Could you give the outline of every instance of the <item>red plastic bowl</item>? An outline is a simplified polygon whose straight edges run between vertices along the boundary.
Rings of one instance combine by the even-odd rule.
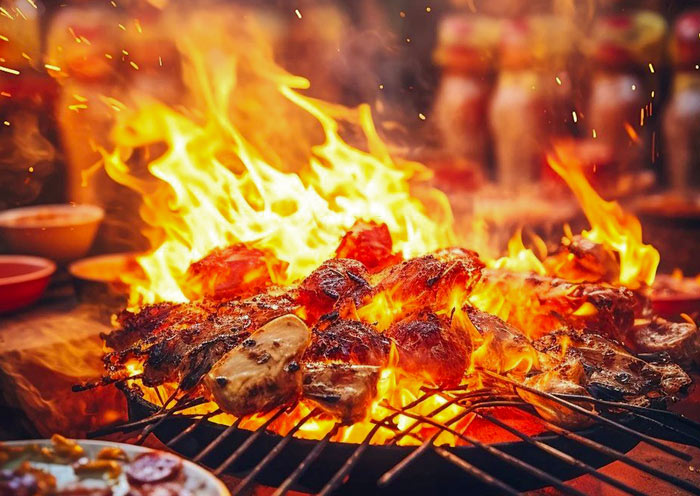
[[[37,257],[14,255],[0,256],[0,313],[7,313],[29,305],[37,301],[46,289],[50,278],[56,269],[56,265],[50,260]]]

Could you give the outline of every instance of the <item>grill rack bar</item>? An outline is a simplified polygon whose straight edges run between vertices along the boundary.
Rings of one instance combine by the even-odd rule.
[[[516,395],[497,395],[487,390],[458,393],[459,389],[451,391],[425,388],[424,395],[400,409],[391,407],[392,413],[380,420],[373,420],[375,425],[362,443],[358,444],[342,466],[334,473],[318,494],[325,496],[337,490],[346,480],[370,444],[372,438],[381,427],[390,428],[396,432],[387,444],[395,444],[407,435],[415,437],[412,431],[421,424],[429,424],[439,430],[376,480],[379,487],[386,487],[426,452],[431,451],[472,477],[504,494],[519,494],[517,490],[491,473],[473,465],[446,447],[433,445],[441,433],[449,432],[467,442],[476,441],[448,426],[471,413],[508,431],[525,442],[550,446],[479,410],[502,406],[516,407],[532,416],[551,432],[628,465],[653,477],[694,494],[700,495],[700,487],[691,482],[663,472],[622,452],[547,421],[536,415],[534,408]],[[649,415],[667,416],[684,424],[700,433],[700,424],[668,411],[574,395],[552,395],[518,383],[506,377],[485,370],[481,371],[493,379],[512,386],[513,390],[522,389],[550,400],[584,415],[588,414],[596,422],[610,426],[682,460],[689,461],[691,457],[662,443],[655,438],[579,406],[571,401],[584,401],[613,410],[626,410],[636,418],[651,422],[654,426],[680,435],[692,444],[696,444],[700,436],[675,428]],[[220,410],[198,415],[176,413],[207,401],[202,398],[187,398],[186,394],[176,400],[174,407],[167,407],[176,396],[174,392],[166,401],[161,400],[160,408],[149,417],[92,433],[92,437],[120,431],[125,432],[141,429],[140,440],[172,417],[192,420],[190,425],[166,443],[172,448],[189,436],[213,416],[220,414]],[[336,423],[274,491],[274,496],[282,496],[297,482],[328,446],[341,425]],[[303,418],[284,436],[279,438],[275,447],[253,467],[235,489],[235,493],[248,487],[273,459],[280,454],[303,424],[320,412],[315,411]],[[261,426],[252,433],[215,471],[218,475],[231,466],[286,409],[279,409]],[[640,495],[644,493],[575,459],[584,471],[604,482],[631,494]],[[240,426],[241,418],[237,420],[209,442],[192,460],[199,463]],[[440,394],[447,401],[428,415],[422,416],[408,411],[435,394]],[[568,494],[583,494],[547,472],[533,466],[543,479]],[[453,404],[464,410],[444,424],[431,418]],[[391,421],[400,415],[415,419],[408,427],[401,429]],[[571,455],[555,449],[559,457],[548,451],[550,456],[561,459]],[[508,462],[516,467],[528,462],[515,458]],[[493,446],[481,443],[487,450]]]

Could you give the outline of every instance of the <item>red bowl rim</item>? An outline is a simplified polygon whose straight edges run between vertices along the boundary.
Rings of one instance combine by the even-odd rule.
[[[56,271],[56,264],[49,259],[38,257],[22,255],[0,255],[0,264],[7,264],[18,263],[28,265],[32,265],[37,269],[27,273],[14,276],[4,277],[0,277],[0,286],[4,286],[36,280],[49,277]]]

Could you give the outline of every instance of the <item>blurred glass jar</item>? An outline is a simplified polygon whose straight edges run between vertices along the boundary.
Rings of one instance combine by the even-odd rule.
[[[566,70],[566,63],[572,48],[575,34],[573,27],[567,19],[555,16],[535,16],[510,22],[504,30],[501,45],[501,69],[489,112],[489,120],[495,147],[497,179],[500,184],[509,187],[516,187],[529,184],[539,179],[543,167],[546,149],[552,141],[570,135],[569,122],[571,115],[571,86]]]
[[[645,157],[650,157],[650,126],[644,127],[640,114],[650,100],[653,88],[644,75],[650,71],[649,66],[658,66],[662,59],[666,26],[664,18],[652,11],[639,11],[629,14],[619,14],[602,17],[595,21],[586,49],[594,69],[588,106],[587,119],[591,135],[609,147],[614,152],[614,161],[618,164],[619,172],[628,172],[642,169],[650,161]]]
[[[685,13],[677,19],[674,27],[671,48],[675,72],[673,79],[671,98],[668,102],[664,117],[665,163],[668,180],[671,187],[680,191],[700,188],[700,75],[697,69],[700,63],[700,9]]]
[[[483,168],[488,163],[490,139],[488,129],[484,124],[487,120],[487,111],[491,92],[495,53],[500,35],[499,22],[491,18],[465,15],[452,15],[444,18],[439,26],[437,47],[434,53],[434,60],[442,69],[441,81],[437,93],[433,112],[440,135],[442,146],[449,155],[466,159]]]

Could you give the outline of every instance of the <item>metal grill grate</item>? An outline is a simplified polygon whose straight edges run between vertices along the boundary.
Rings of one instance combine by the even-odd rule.
[[[483,493],[518,494],[523,490],[552,485],[564,494],[581,495],[580,491],[566,484],[566,480],[581,474],[589,474],[608,486],[632,495],[647,495],[650,488],[636,488],[596,469],[613,461],[619,461],[645,473],[659,483],[664,483],[700,496],[700,487],[629,456],[626,452],[640,442],[686,462],[691,460],[690,456],[663,442],[668,440],[700,447],[700,425],[672,412],[579,396],[549,394],[488,371],[479,371],[506,389],[506,393],[495,395],[492,389],[475,391],[424,389],[423,395],[401,409],[383,404],[391,413],[384,418],[371,420],[375,425],[360,444],[331,442],[340,425],[336,424],[320,441],[302,440],[294,437],[302,425],[321,413],[316,409],[303,418],[284,436],[268,433],[269,426],[286,412],[279,408],[255,431],[240,429],[240,419],[227,427],[209,422],[220,410],[203,415],[184,415],[182,411],[207,401],[175,393],[158,408],[130,395],[131,422],[93,433],[96,437],[112,432],[140,431],[138,442],[152,432],[171,449],[211,469],[217,475],[229,471],[243,477],[232,494],[239,494],[257,481],[274,485],[279,496],[294,488],[326,495],[337,492],[354,492],[360,488],[370,492],[405,493],[408,488],[425,493],[463,493],[466,488],[480,488]],[[517,395],[516,388],[541,397],[594,421],[594,427],[577,433],[540,418],[534,408]],[[518,438],[518,442],[488,444],[457,430],[455,425],[469,414]],[[493,414],[494,407],[515,407],[548,431],[545,435],[531,436]],[[409,411],[433,396],[441,395],[447,401],[426,415],[418,415]],[[436,442],[441,432],[448,432],[465,442],[466,446],[452,447],[438,446]],[[369,443],[381,427],[393,430],[392,437],[380,447]],[[447,421],[438,421],[435,416],[450,406],[457,406],[460,412]],[[437,428],[436,433],[426,440],[417,437],[416,429],[425,425]],[[397,446],[398,442],[407,435],[421,440],[420,446]],[[413,420],[401,429],[395,421],[400,415]],[[595,412],[580,406],[576,401],[596,404]],[[320,467],[311,472],[311,465]]]

